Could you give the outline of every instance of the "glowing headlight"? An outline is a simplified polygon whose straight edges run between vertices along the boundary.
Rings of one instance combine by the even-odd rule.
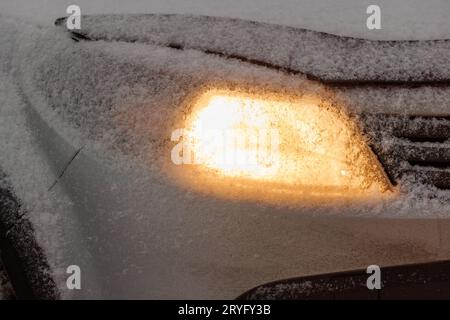
[[[390,186],[382,169],[353,124],[342,113],[312,97],[280,97],[273,95],[258,95],[222,90],[212,90],[202,95],[196,102],[186,120],[183,130],[178,130],[172,134],[172,140],[179,142],[172,150],[172,159],[175,164],[182,166],[188,176],[195,178],[195,186],[200,189],[208,190],[228,195],[233,194],[253,198],[276,198],[280,195],[294,196],[301,194],[332,196],[346,195],[363,197],[372,193],[387,190]]]

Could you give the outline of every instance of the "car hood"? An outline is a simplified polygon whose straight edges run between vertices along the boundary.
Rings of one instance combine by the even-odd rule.
[[[86,40],[98,40],[149,44],[180,49],[191,49],[241,60],[288,72],[305,74],[309,78],[326,82],[377,83],[450,83],[450,40],[394,41],[379,41],[346,37],[308,30],[251,21],[227,18],[184,15],[93,15],[83,16],[82,29],[73,33]],[[65,19],[58,19],[57,24],[65,27]]]

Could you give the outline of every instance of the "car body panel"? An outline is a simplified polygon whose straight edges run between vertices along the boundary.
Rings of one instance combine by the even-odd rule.
[[[58,250],[65,254],[57,260],[50,259],[52,269],[61,276],[68,265],[77,264],[83,269],[82,291],[68,291],[63,281],[58,283],[64,297],[87,298],[175,298],[179,299],[234,298],[251,288],[279,279],[362,268],[374,264],[381,266],[449,259],[450,253],[446,238],[446,205],[426,197],[419,199],[413,194],[361,205],[350,202],[338,205],[331,203],[306,204],[294,207],[263,205],[259,203],[224,199],[203,194],[176,183],[165,168],[170,162],[170,134],[186,107],[186,100],[204,87],[225,85],[254,86],[282,92],[311,92],[327,99],[335,99],[351,111],[371,110],[378,104],[382,110],[399,111],[408,98],[412,103],[407,112],[437,101],[446,101],[449,88],[374,87],[377,101],[366,101],[370,88],[330,88],[302,76],[192,50],[178,50],[145,43],[95,42],[73,42],[64,29],[38,30],[39,36],[34,43],[19,42],[20,54],[13,59],[17,80],[29,102],[29,124],[42,152],[43,161],[49,163],[56,179],[46,187],[55,200],[62,194],[72,202],[71,210],[53,213],[64,216],[60,229],[67,233]],[[442,114],[449,110],[444,105],[432,105],[429,112]],[[430,99],[411,99],[422,88]],[[24,67],[21,61],[31,61],[31,66]],[[44,248],[51,255],[52,248]]]
[[[277,25],[254,22],[236,19],[214,17],[183,15],[93,15],[84,17],[82,29],[72,32],[86,39],[134,43],[143,43],[182,49],[191,49],[260,63],[293,73],[300,73],[310,78],[327,82],[351,82],[432,83],[450,82],[450,73],[448,55],[450,51],[450,40],[408,41],[387,41],[359,39]],[[58,26],[65,27],[65,19],[55,21]]]

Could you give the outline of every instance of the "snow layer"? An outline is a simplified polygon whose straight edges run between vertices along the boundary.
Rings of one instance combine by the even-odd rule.
[[[2,18],[0,25],[0,29],[4,31],[0,40],[0,59],[2,63],[0,73],[0,137],[0,147],[2,151],[0,159],[0,166],[7,175],[8,182],[13,186],[14,193],[23,204],[22,208],[33,225],[38,243],[42,246],[55,277],[56,282],[60,287],[64,297],[70,297],[71,292],[65,291],[65,269],[73,259],[84,261],[78,256],[83,254],[83,244],[74,244],[80,240],[77,227],[77,223],[70,214],[73,202],[57,187],[53,192],[49,192],[49,188],[57,178],[58,172],[52,165],[53,160],[42,155],[42,144],[43,132],[35,129],[32,125],[34,117],[28,100],[20,87],[15,76],[20,68],[27,65],[27,59],[17,63],[13,58],[13,53],[17,54],[17,44],[21,35],[24,46],[32,45],[33,34],[38,35],[39,29],[26,23]],[[52,157],[57,159],[57,154]],[[26,47],[21,50],[26,51]],[[76,248],[74,252],[71,248]]]
[[[38,241],[50,259],[49,263],[53,266],[60,264],[61,258],[60,244],[63,243],[60,217],[55,212],[67,210],[71,203],[62,195],[55,197],[48,195],[47,187],[54,175],[44,162],[32,133],[28,130],[27,119],[23,104],[14,83],[14,79],[0,72],[0,131],[1,135],[0,146],[2,153],[0,164],[3,170],[7,173],[17,195],[23,202],[23,209],[30,213],[29,218],[33,223]]]
[[[435,217],[448,218],[448,193],[412,184],[410,190],[396,198],[355,205],[339,206],[323,203],[313,206],[305,204],[295,208],[273,207],[215,199],[184,190],[168,181],[160,167],[164,163],[169,132],[186,111],[186,99],[199,90],[211,86],[256,86],[261,89],[282,92],[315,93],[327,99],[337,99],[344,109],[358,106],[367,111],[375,104],[387,111],[393,104],[400,109],[402,99],[411,102],[414,110],[432,101],[449,101],[448,90],[443,88],[409,89],[378,89],[376,102],[372,101],[370,89],[356,90],[328,89],[301,76],[294,76],[241,62],[208,55],[194,50],[181,51],[149,44],[108,42],[73,42],[65,33],[57,32],[54,27],[40,27],[1,18],[0,59],[2,66],[0,93],[1,149],[0,164],[10,176],[19,198],[23,200],[37,231],[38,238],[49,255],[50,263],[60,278],[57,282],[64,286],[64,268],[71,261],[87,261],[89,257],[75,256],[85,242],[96,248],[95,262],[110,262],[103,252],[116,252],[116,258],[130,264],[130,269],[114,270],[103,281],[119,278],[119,273],[135,275],[150,265],[158,271],[157,275],[141,275],[142,279],[150,279],[160,286],[160,296],[173,296],[169,286],[191,288],[196,297],[205,296],[205,289],[210,296],[220,297],[234,279],[242,286],[273,280],[274,274],[283,277],[354,267],[375,257],[386,263],[401,262],[410,259],[424,259],[446,254],[445,233],[436,222]],[[60,184],[51,192],[47,191],[58,176],[36,142],[39,134],[30,130],[27,103],[23,100],[28,100],[45,123],[77,149],[83,147],[83,161],[74,162],[71,182],[88,181],[79,187],[76,204]],[[236,267],[243,272],[259,267],[251,281],[237,279]],[[81,202],[93,198],[97,202],[96,211],[81,212],[89,202]],[[85,212],[85,229],[78,227],[73,216]],[[122,242],[109,241],[105,234],[123,238],[131,247],[122,246]],[[427,111],[448,112],[444,105],[431,106]],[[288,264],[284,254],[288,245],[293,251]],[[89,185],[103,191],[96,194],[82,188]],[[145,259],[148,252],[155,253],[157,259],[150,262]],[[421,97],[418,104],[408,98],[411,93]],[[104,180],[96,181],[102,170],[119,175],[103,174]],[[147,264],[136,263],[132,255],[139,255]],[[123,207],[124,203],[134,203],[138,211]],[[205,288],[204,283],[218,283],[222,286]],[[189,277],[181,276],[180,270],[189,270]],[[76,238],[86,235],[80,229],[91,233],[80,241]],[[355,217],[372,218],[373,224]],[[108,198],[108,194],[117,195],[115,202]]]
[[[138,14],[149,13],[171,13],[205,15],[237,18],[310,29],[335,34],[372,39],[450,39],[450,22],[448,15],[450,4],[447,0],[377,0],[376,4],[380,6],[382,14],[382,29],[373,31],[367,29],[366,24],[367,15],[366,8],[375,2],[368,0],[226,0],[129,0],[125,2],[120,0],[77,0],[75,3],[81,7],[83,14],[89,14],[134,13]],[[66,8],[74,2],[70,0],[1,0],[0,5],[0,12],[13,15],[24,16],[40,23],[50,25],[55,19],[66,15]]]
[[[448,89],[427,87],[422,90],[415,88],[382,88],[338,89],[331,90],[299,75],[295,76],[234,60],[229,60],[192,50],[183,51],[141,43],[108,42],[102,41],[73,43],[64,33],[55,34],[52,29],[44,29],[35,34],[37,41],[24,45],[28,47],[16,56],[17,61],[28,61],[30,68],[20,69],[20,78],[26,92],[35,103],[42,115],[61,133],[69,131],[64,122],[70,123],[72,128],[77,128],[78,145],[93,140],[136,158],[154,168],[154,173],[162,179],[166,178],[160,169],[166,159],[163,155],[171,132],[187,108],[186,101],[200,90],[209,87],[256,87],[264,90],[281,92],[310,93],[332,100],[345,110],[363,112],[398,112],[403,105],[409,114],[419,111],[426,104],[428,113],[448,113],[446,102],[450,100]],[[392,214],[411,216],[407,211],[391,211],[381,207],[371,213],[388,211]],[[437,192],[442,195],[431,201],[445,201],[446,192]],[[418,195],[414,192],[405,196],[414,198]],[[69,141],[77,141],[68,132]],[[418,203],[422,207],[427,201],[423,201]],[[41,100],[43,95],[47,101],[37,102]],[[436,207],[436,211],[442,212],[442,208]],[[372,94],[376,94],[376,99],[372,99]],[[404,100],[410,103],[399,104]],[[412,188],[420,193],[420,189]]]
[[[16,67],[16,73],[26,93],[45,120],[70,141],[79,146],[92,141],[100,141],[104,145],[136,158],[141,162],[153,166],[155,174],[165,179],[159,168],[165,160],[164,153],[170,134],[187,107],[185,101],[202,88],[228,86],[257,87],[263,90],[282,92],[311,93],[338,101],[339,105],[345,109],[371,112],[390,111],[395,113],[395,107],[402,108],[399,102],[409,98],[411,103],[404,104],[409,112],[417,111],[425,102],[438,101],[442,103],[427,106],[427,112],[449,112],[444,102],[449,101],[449,92],[446,88],[400,89],[379,88],[374,91],[378,99],[371,99],[371,88],[330,90],[301,76],[293,76],[234,60],[229,60],[192,50],[181,51],[148,44],[98,41],[74,43],[63,33],[55,33],[54,28],[26,29],[20,33],[18,54],[14,57],[13,63]],[[388,214],[411,216],[411,212],[380,209],[373,212],[392,212]],[[426,206],[427,200],[419,203],[420,207]],[[405,196],[414,198],[418,195],[413,193]],[[436,211],[443,213],[442,208],[436,207]],[[415,102],[410,95],[418,97]],[[374,103],[381,108],[373,108]]]
[[[225,18],[173,15],[120,15],[116,16],[84,16],[81,33],[98,40],[136,42],[168,46],[179,46],[209,52],[218,52],[226,55],[243,57],[249,60],[256,60],[282,68],[307,74],[323,80],[406,81],[450,80],[450,40],[409,42],[405,41],[376,41],[339,37],[327,34],[269,24],[265,24]]]

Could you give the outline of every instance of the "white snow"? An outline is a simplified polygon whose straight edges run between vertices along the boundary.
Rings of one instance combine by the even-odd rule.
[[[128,13],[171,13],[194,14],[231,17],[305,28],[337,34],[375,39],[435,39],[450,38],[450,20],[447,15],[450,10],[450,2],[443,0],[377,0],[376,4],[380,5],[382,12],[382,30],[370,31],[366,28],[366,8],[375,2],[370,0],[225,0],[129,0],[125,2],[120,0],[17,0],[1,0],[0,5],[0,12],[27,17],[44,24],[50,24],[57,18],[66,15],[66,8],[73,3],[80,6],[83,14]]]
[[[165,160],[164,152],[171,129],[184,111],[184,100],[206,86],[236,85],[245,87],[249,85],[275,91],[308,92],[327,97],[331,97],[327,89],[300,76],[292,76],[246,63],[208,55],[194,50],[180,51],[148,44],[112,42],[103,41],[74,43],[62,33],[55,34],[54,27],[44,28],[36,30],[28,28],[21,35],[21,39],[33,37],[35,41],[20,41],[12,65],[16,70],[24,91],[40,114],[68,140],[79,146],[94,141],[152,166],[154,174],[164,181],[165,177],[160,168]],[[421,91],[414,89],[377,89],[370,92],[369,88],[337,90],[331,96],[351,111],[396,112],[406,105],[410,113],[426,108],[427,112],[443,113],[447,110],[445,102],[450,100],[448,89],[437,87]],[[393,202],[383,203],[372,209],[356,209],[345,211],[350,215],[376,215],[413,217],[446,213],[441,204],[446,202],[447,191],[436,191],[438,196],[428,200],[427,196],[419,196],[425,191],[426,195],[432,191],[413,188],[412,193],[407,193]],[[27,61],[27,67],[23,68],[22,61]],[[404,208],[398,211],[398,205]],[[405,207],[405,200],[410,204]],[[118,161],[117,168],[122,166]]]
[[[0,161],[2,169],[9,174],[8,179],[13,182],[14,190],[18,198],[23,200],[24,209],[28,212],[36,232],[37,239],[47,253],[50,265],[57,266],[61,264],[61,259],[64,253],[60,251],[64,243],[63,234],[59,212],[70,211],[70,201],[63,194],[51,195],[47,191],[49,183],[56,177],[53,171],[46,165],[32,133],[29,131],[24,106],[14,84],[14,79],[4,73],[0,73],[0,135],[4,138],[0,139],[0,147],[2,151],[2,156]],[[58,280],[63,272],[56,268]]]
[[[146,43],[165,46],[174,45],[206,52],[217,52],[230,56],[238,56],[250,60],[255,60],[312,76],[324,80],[360,80],[417,81],[444,80],[450,78],[450,41],[422,42],[395,42],[375,41],[338,37],[326,34],[246,21],[185,15],[171,15],[167,16],[153,15],[138,15],[126,16],[117,15],[113,16],[86,16],[80,32],[92,39],[99,40]]]
[[[45,121],[76,148],[81,148],[113,172],[131,176],[124,185],[107,184],[106,194],[121,195],[122,190],[132,194],[128,200],[140,208],[153,208],[151,213],[100,203],[97,213],[103,214],[105,226],[113,226],[124,232],[115,235],[125,237],[142,252],[143,262],[150,247],[163,262],[179,261],[179,265],[153,264],[159,275],[173,281],[165,287],[161,279],[161,291],[170,296],[169,285],[189,287],[200,297],[205,285],[196,278],[176,277],[177,267],[190,271],[189,258],[198,263],[190,274],[202,274],[202,280],[217,281],[214,271],[221,270],[225,252],[232,260],[224,267],[233,280],[236,270],[251,270],[256,265],[273,270],[280,276],[292,275],[300,270],[305,273],[352,267],[365,258],[366,249],[372,246],[371,257],[377,256],[386,262],[433,257],[445,251],[445,246],[435,239],[443,234],[431,220],[437,217],[448,218],[448,192],[405,183],[407,192],[394,199],[348,206],[344,208],[322,203],[317,206],[304,205],[296,208],[268,207],[219,200],[188,192],[170,184],[161,171],[164,143],[169,137],[167,130],[183,112],[185,98],[207,83],[247,85],[251,84],[272,90],[306,92],[313,92],[336,99],[350,111],[396,112],[448,112],[449,90],[444,88],[428,88],[422,91],[411,89],[363,89],[329,90],[300,76],[293,76],[236,61],[229,61],[192,50],[182,52],[145,43],[137,44],[107,42],[75,43],[47,23],[64,14],[67,1],[1,1],[1,13],[17,14],[39,22],[40,26],[0,17],[0,151],[0,164],[9,175],[19,198],[23,200],[36,229],[38,239],[46,251],[60,285],[64,286],[64,267],[71,263],[73,251],[81,248],[80,242],[101,243],[97,234],[78,242],[74,204],[62,186],[49,193],[48,188],[56,178],[56,172],[50,168],[28,123],[25,95]],[[123,12],[175,12],[223,15],[305,27],[336,33],[375,38],[450,38],[450,21],[443,17],[448,2],[394,2],[380,1],[383,7],[397,3],[384,19],[384,29],[378,33],[366,33],[363,2],[296,1],[237,1],[239,7],[223,1],[129,1],[124,4],[118,1],[83,1],[78,2],[88,13]],[[281,271],[278,258],[284,252],[286,241],[302,241],[292,255],[290,263]],[[409,220],[422,219],[429,229],[411,228]],[[260,269],[254,280],[259,281],[270,276]],[[212,248],[208,237],[221,240],[218,248]],[[123,268],[124,275],[144,267],[130,264],[131,271]],[[377,218],[385,230],[369,226]],[[126,222],[136,229],[120,229],[120,223]],[[264,257],[260,259],[248,257],[249,250]],[[220,297],[221,290],[210,288],[212,296]],[[323,248],[333,257],[327,258],[316,248]],[[411,18],[412,6],[422,13]],[[125,258],[136,251],[123,252]],[[264,248],[260,247],[258,239],[263,239]],[[224,288],[230,282],[222,278]],[[342,11],[352,3],[351,10]],[[149,171],[139,171],[144,165]],[[375,218],[359,220],[354,217]],[[234,256],[237,242],[239,252]],[[249,242],[249,249],[241,243]]]

